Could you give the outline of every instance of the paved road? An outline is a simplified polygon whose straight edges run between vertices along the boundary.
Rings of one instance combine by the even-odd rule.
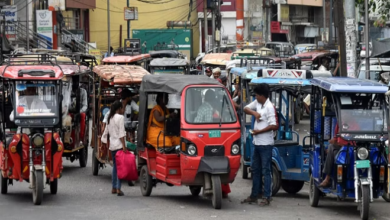
[[[87,168],[78,168],[78,162],[72,163],[64,160],[64,173],[59,182],[59,190],[57,195],[51,195],[48,188],[45,189],[44,200],[41,206],[32,205],[31,193],[27,183],[14,183],[14,186],[9,186],[9,194],[0,196],[0,220],[18,220],[22,219],[35,220],[72,220],[76,219],[107,220],[113,220],[146,219],[151,220],[176,219],[180,220],[211,219],[236,220],[236,219],[311,220],[315,219],[328,220],[340,219],[344,220],[361,219],[354,203],[350,201],[336,202],[335,197],[328,197],[320,200],[320,207],[314,209],[308,205],[308,188],[306,184],[302,191],[294,196],[286,194],[281,188],[270,207],[260,207],[256,205],[241,205],[240,200],[248,196],[251,188],[251,180],[244,180],[240,178],[241,173],[231,187],[232,191],[229,200],[224,200],[222,210],[213,210],[211,201],[198,197],[191,197],[188,187],[171,187],[161,184],[154,188],[151,197],[142,197],[138,184],[133,187],[123,186],[125,197],[118,197],[110,194],[111,186],[110,167],[100,171],[99,176],[92,176],[91,169],[91,155],[90,155]],[[377,199],[371,206],[371,219],[380,220],[390,219],[390,205],[381,199]]]

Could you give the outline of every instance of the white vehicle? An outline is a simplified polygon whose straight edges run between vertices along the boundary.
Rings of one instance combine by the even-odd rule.
[[[380,74],[384,72],[390,72],[390,58],[370,58],[370,80],[375,81],[379,81]],[[362,60],[362,62],[359,67],[358,78],[361,79],[365,79],[366,77],[366,69],[365,60]]]

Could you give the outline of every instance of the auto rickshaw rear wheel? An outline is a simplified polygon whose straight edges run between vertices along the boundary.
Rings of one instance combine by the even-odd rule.
[[[78,153],[79,153],[79,162],[81,168],[86,167],[88,158],[88,148],[89,147],[85,146],[81,149],[80,149]]]
[[[198,196],[200,194],[202,187],[196,186],[190,186],[189,188],[191,192],[192,196]]]
[[[281,186],[287,193],[291,194],[295,194],[299,192],[303,187],[304,185],[304,181],[286,180],[282,180]]]
[[[386,202],[390,202],[390,199],[389,194],[383,194],[382,197]]]
[[[7,194],[8,188],[8,178],[4,177],[3,176],[0,172],[1,184],[1,194]]]
[[[152,191],[153,183],[152,177],[153,176],[149,175],[147,165],[143,165],[141,169],[140,176],[140,184],[141,192],[143,196],[150,196],[150,195]]]
[[[50,181],[50,193],[54,195],[57,194],[58,186],[58,179],[54,179],[51,183]]]
[[[272,196],[275,196],[278,192],[280,190],[281,184],[281,176],[279,171],[275,165],[272,165]]]
[[[241,160],[242,170],[242,178],[244,179],[248,179],[248,170],[249,166],[244,164],[244,160],[242,156]]]
[[[318,207],[319,200],[321,192],[320,191],[316,186],[314,182],[314,179],[312,175],[310,176],[309,189],[309,202],[311,207]]]
[[[33,178],[33,197],[33,201],[34,205],[39,205],[42,203],[43,197],[43,171],[41,170],[37,170],[33,172],[34,177]]]
[[[360,216],[362,220],[367,220],[369,216],[369,212],[370,196],[370,190],[369,185],[362,185],[360,188],[360,193],[361,197],[360,199],[361,201]]]
[[[222,187],[220,177],[219,175],[213,175],[211,176],[212,188],[212,193],[213,191],[212,200],[212,204],[215,209],[221,209],[222,203]]]
[[[96,145],[93,149],[92,160],[92,172],[94,176],[97,176],[99,171],[99,162],[96,155],[97,149],[96,151],[97,146]]]

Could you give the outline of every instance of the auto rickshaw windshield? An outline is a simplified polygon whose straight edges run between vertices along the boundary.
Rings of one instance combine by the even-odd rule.
[[[388,111],[382,94],[346,94],[339,97],[340,98],[341,108],[340,113],[341,113],[339,122],[341,123],[340,130],[342,132],[357,132],[378,133],[387,132],[387,126],[388,122],[387,119]]]
[[[220,87],[195,87],[187,89],[185,96],[185,116],[187,123],[194,124],[206,124],[219,123],[223,124],[228,123],[235,123],[237,120],[235,112],[230,100],[229,96],[225,89]]]
[[[47,81],[43,83],[34,84],[18,82],[15,83],[15,110],[16,117],[50,117],[58,115],[58,102],[56,92],[56,87],[54,83]]]

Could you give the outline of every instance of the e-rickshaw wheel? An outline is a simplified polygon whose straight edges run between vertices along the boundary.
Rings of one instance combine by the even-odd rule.
[[[295,194],[299,192],[303,187],[304,185],[304,181],[288,180],[282,180],[281,187],[282,185],[283,190],[290,194]]]
[[[383,194],[382,197],[386,202],[390,202],[390,198],[389,194]]]
[[[8,178],[3,177],[3,176],[0,172],[1,184],[1,194],[7,194],[8,188]]]
[[[58,188],[58,179],[54,179],[51,183],[50,181],[50,193],[53,195],[57,194]]]
[[[212,194],[213,192],[212,199],[212,204],[215,209],[221,209],[222,203],[222,187],[220,177],[219,175],[213,175],[211,176],[212,186]]]
[[[43,197],[43,176],[43,171],[41,170],[37,170],[33,172],[34,177],[33,178],[34,183],[33,184],[33,201],[34,205],[39,205],[42,203]]]
[[[196,186],[190,186],[189,188],[193,197],[194,195],[195,197],[199,195],[201,191],[202,187]]]
[[[362,220],[367,220],[369,216],[369,212],[370,196],[370,190],[369,185],[362,185],[360,188],[360,193],[361,197],[360,199],[361,201],[360,216]]]
[[[150,196],[150,195],[152,191],[153,183],[152,177],[153,176],[149,175],[147,165],[143,165],[141,169],[140,176],[140,184],[141,192],[143,196]]]
[[[96,156],[96,150],[97,146],[96,145],[93,149],[92,160],[92,172],[94,176],[97,176],[99,171],[99,162]]]
[[[272,165],[272,196],[275,196],[278,192],[280,190],[281,184],[281,176],[279,171],[275,165]]]
[[[78,153],[79,153],[79,162],[81,168],[86,167],[88,158],[88,148],[89,147],[85,146],[81,149],[80,149]]]
[[[241,157],[241,162],[242,168],[241,166],[242,170],[242,178],[244,179],[248,179],[249,172],[248,171],[249,166],[247,165],[245,165],[243,157]]]
[[[320,191],[316,186],[314,182],[314,179],[312,175],[310,176],[309,189],[309,202],[311,207],[318,207],[319,200],[320,196]]]

